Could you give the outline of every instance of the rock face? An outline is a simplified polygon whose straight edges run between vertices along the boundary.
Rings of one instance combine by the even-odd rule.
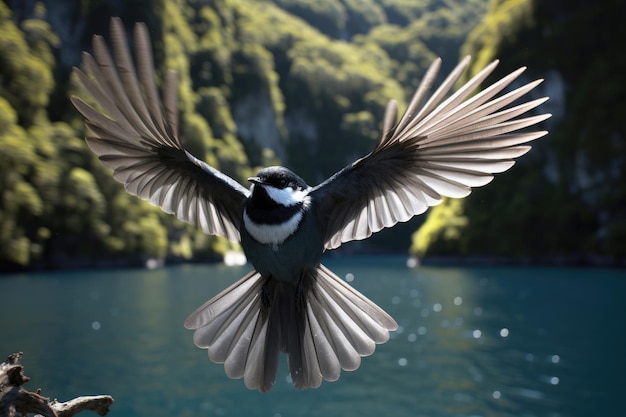
[[[269,95],[263,90],[257,90],[247,95],[235,104],[233,117],[237,127],[238,136],[243,140],[253,141],[255,145],[261,149],[271,149],[280,160],[286,160],[287,155],[285,147],[276,123],[276,115]]]
[[[478,190],[464,202],[461,214],[469,220],[455,241],[445,239],[445,225],[438,225],[439,237],[433,240],[430,250],[431,254],[493,255],[586,264],[624,264],[626,255],[626,119],[616,115],[626,114],[626,85],[621,74],[626,73],[626,61],[622,52],[626,46],[626,27],[618,17],[626,14],[626,3],[615,0],[599,3],[539,0],[517,2],[504,0],[494,5],[486,17],[469,36],[464,51],[485,60],[499,58],[505,69],[528,66],[528,75],[545,79],[542,93],[550,97],[544,109],[554,115],[546,124],[550,134],[535,144],[532,151],[502,179],[498,178],[488,187]],[[450,210],[449,204],[437,210]]]
[[[78,2],[74,0],[8,0],[0,3],[0,22],[3,35],[0,52],[19,51],[0,68],[0,167],[0,184],[5,200],[0,203],[0,270],[37,266],[43,268],[100,263],[136,264],[147,258],[197,259],[212,255],[219,245],[122,194],[123,190],[93,161],[82,139],[84,132],[67,97],[77,93],[69,79],[70,66],[79,64],[82,50],[90,51],[92,34],[108,35],[109,16],[121,16],[129,29],[135,21],[146,21],[150,29],[159,78],[168,67],[180,72],[181,132],[192,153],[241,180],[260,165],[283,164],[293,168],[312,185],[370,151],[377,140],[386,100],[398,98],[401,108],[434,57],[444,55],[444,65],[455,65],[460,45],[468,38],[461,54],[471,53],[478,62],[499,58],[502,72],[527,65],[529,77],[545,79],[542,93],[551,96],[544,109],[554,114],[545,127],[551,132],[511,172],[471,195],[457,212],[468,221],[455,240],[435,239],[428,252],[443,255],[559,257],[565,259],[626,259],[626,118],[626,96],[624,47],[626,27],[618,18],[626,13],[626,3],[614,0],[592,4],[560,0],[494,1],[488,17],[484,19],[485,1],[449,1],[444,3],[367,0],[363,2],[325,1],[326,8],[315,8],[316,1],[189,2],[185,11],[165,0]],[[399,228],[365,243],[365,250],[406,251],[409,231]],[[356,3],[370,6],[353,11]],[[418,228],[422,218],[410,225]]]

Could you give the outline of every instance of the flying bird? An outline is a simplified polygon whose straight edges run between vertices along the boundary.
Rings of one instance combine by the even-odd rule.
[[[131,57],[122,21],[115,17],[111,22],[112,56],[102,36],[93,37],[93,55],[83,53],[83,71],[75,68],[74,73],[95,107],[75,96],[71,102],[86,120],[86,143],[129,193],[144,199],[209,234],[223,236],[241,245],[254,270],[198,308],[183,322],[186,328],[194,330],[194,344],[207,350],[211,361],[223,364],[228,377],[243,379],[247,388],[269,391],[275,382],[280,353],[286,353],[292,382],[298,388],[319,387],[323,380],[336,381],[342,370],[357,370],[363,357],[374,353],[375,345],[386,342],[397,325],[392,317],[321,264],[322,253],[349,241],[365,239],[376,232],[406,221],[441,202],[443,196],[460,198],[493,180],[493,174],[508,170],[517,158],[531,150],[527,143],[545,135],[546,131],[520,130],[540,123],[551,115],[525,115],[548,99],[543,97],[516,104],[543,80],[529,82],[506,93],[502,91],[521,75],[523,67],[479,91],[478,87],[497,66],[496,60],[456,90],[454,85],[470,64],[466,56],[434,92],[430,93],[442,61],[438,59],[430,66],[403,115],[397,121],[397,104],[392,99],[387,106],[380,139],[371,153],[352,163],[319,185],[311,186],[287,168],[275,166],[261,169],[247,188],[185,150],[178,135],[178,84],[176,72],[166,73],[161,99],[157,92],[149,34],[144,23],[135,24],[134,33],[136,64]]]

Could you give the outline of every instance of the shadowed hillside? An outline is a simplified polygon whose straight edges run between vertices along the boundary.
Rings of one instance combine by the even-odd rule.
[[[89,51],[92,34],[108,35],[109,17],[121,16],[131,34],[134,21],[146,21],[152,37],[158,77],[169,67],[180,72],[181,135],[190,152],[242,182],[261,166],[280,163],[293,168],[313,185],[370,150],[378,137],[384,106],[393,97],[403,106],[434,56],[444,56],[444,71],[455,65],[462,51],[474,54],[478,66],[495,57],[502,58],[502,71],[521,65],[529,65],[529,76],[546,78],[545,92],[552,97],[551,132],[518,166],[466,200],[433,210],[414,248],[419,255],[578,256],[589,254],[618,257],[624,256],[623,168],[624,122],[606,109],[619,110],[622,85],[612,75],[621,58],[615,39],[625,39],[609,8],[514,1],[492,2],[488,14],[485,1],[331,0],[318,1],[292,0],[259,1],[249,0],[144,0],[132,2],[0,1],[0,226],[0,269],[143,264],[148,259],[174,261],[215,259],[234,246],[224,240],[207,236],[142,201],[127,195],[84,145],[84,124],[69,102],[69,95],[81,93],[70,78],[71,66],[80,65],[81,50]],[[427,218],[423,217],[346,250],[406,250],[411,232]],[[607,32],[578,30],[591,19],[603,22]],[[597,88],[596,79],[612,80]]]
[[[532,151],[513,168],[461,202],[448,201],[433,210],[427,221],[414,237],[413,252],[420,255],[496,256],[509,258],[559,261],[571,263],[623,263],[626,258],[626,132],[626,83],[623,76],[626,72],[626,59],[622,51],[626,46],[626,30],[620,20],[626,11],[624,2],[512,1],[491,1],[489,13],[470,34],[462,52],[476,56],[475,70],[496,57],[502,60],[500,75],[521,66],[528,66],[527,78],[545,78],[542,90],[550,99],[545,108],[554,114],[545,124],[550,134],[536,143]]]

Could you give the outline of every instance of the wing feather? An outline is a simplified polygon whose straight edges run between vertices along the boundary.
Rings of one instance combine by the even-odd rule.
[[[76,68],[74,73],[87,94],[98,106],[93,106],[79,98],[72,97],[73,104],[86,120],[87,134],[86,141],[91,150],[97,154],[102,164],[113,171],[113,177],[124,185],[127,192],[158,206],[182,220],[200,227],[205,233],[224,236],[233,241],[240,241],[239,229],[244,202],[250,192],[240,184],[185,151],[178,136],[178,83],[176,74],[170,71],[166,75],[162,103],[158,96],[149,36],[145,24],[136,24],[134,32],[137,70],[134,65],[127,43],[126,33],[120,19],[115,18],[111,20],[112,56],[102,36],[94,36],[93,43],[94,56],[83,53],[83,62],[86,73]]]
[[[529,82],[508,92],[503,92],[526,71],[523,67],[494,82],[481,91],[476,92],[481,83],[496,69],[498,61],[492,62],[454,92],[454,86],[468,67],[471,59],[466,56],[428,98],[441,64],[440,58],[433,62],[400,120],[394,127],[393,120],[397,113],[397,105],[393,101],[387,106],[381,139],[372,153],[345,168],[310,192],[324,236],[326,249],[333,249],[348,241],[365,239],[373,233],[424,212],[429,207],[440,203],[443,196],[461,198],[470,194],[472,188],[487,185],[493,178],[493,174],[505,171],[515,164],[515,159],[530,151],[527,143],[546,135],[547,131],[529,131],[524,129],[538,124],[549,118],[550,114],[524,116],[545,102],[548,98],[537,98],[518,104],[516,103],[538,86],[543,80]]]

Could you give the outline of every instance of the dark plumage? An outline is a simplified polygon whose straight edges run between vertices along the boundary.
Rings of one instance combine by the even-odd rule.
[[[94,56],[84,53],[84,67],[88,75],[75,68],[77,78],[101,111],[72,96],[72,102],[86,119],[88,145],[129,192],[202,229],[205,233],[219,235],[240,243],[255,269],[192,313],[184,324],[194,331],[194,344],[207,349],[211,360],[223,364],[228,377],[242,378],[249,389],[269,390],[275,382],[279,352],[287,352],[293,384],[298,388],[317,387],[324,380],[337,380],[342,369],[352,370],[397,328],[394,319],[319,263],[324,252],[352,240],[364,239],[383,228],[405,221],[442,201],[442,196],[463,197],[492,180],[494,173],[503,172],[531,148],[526,143],[545,135],[545,131],[518,131],[541,122],[551,115],[520,117],[546,101],[546,97],[513,105],[542,81],[533,81],[505,94],[498,95],[524,71],[523,67],[475,94],[478,85],[497,67],[495,61],[449,96],[452,88],[470,62],[465,58],[427,99],[441,62],[437,59],[427,72],[408,107],[398,122],[396,102],[388,103],[381,138],[372,153],[347,166],[323,183],[312,188],[285,167],[268,167],[249,180],[252,185],[250,190],[185,151],[178,137],[177,78],[172,71],[166,74],[162,100],[157,95],[148,31],[142,23],[135,26],[137,68],[133,65],[120,19],[112,19],[113,58],[101,37],[93,37]]]

